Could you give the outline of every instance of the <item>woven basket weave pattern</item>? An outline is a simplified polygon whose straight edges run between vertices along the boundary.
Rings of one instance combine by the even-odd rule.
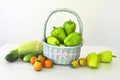
[[[48,45],[48,44],[44,42],[43,44],[45,45],[43,47],[44,51],[44,55],[48,57],[48,58],[53,60],[54,63],[59,64],[69,64],[71,60],[73,60],[78,59],[80,55],[81,45],[80,45],[73,47],[65,48],[67,47],[61,47]]]

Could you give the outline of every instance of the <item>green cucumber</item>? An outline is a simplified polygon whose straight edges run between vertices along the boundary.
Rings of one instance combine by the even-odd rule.
[[[30,62],[31,57],[39,55],[37,54],[32,53],[27,55],[25,57],[24,55],[23,61],[26,62]]]
[[[8,54],[5,56],[5,60],[9,62],[13,62],[17,60],[19,56],[18,50],[16,49],[14,50],[13,50]]]
[[[31,51],[31,52],[19,53],[19,58],[22,59],[27,55],[32,54],[41,54],[43,53],[38,53],[34,51]]]

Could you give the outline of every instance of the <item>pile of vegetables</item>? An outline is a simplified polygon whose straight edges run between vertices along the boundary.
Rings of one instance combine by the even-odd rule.
[[[92,52],[88,54],[85,58],[80,58],[77,60],[70,61],[72,62],[70,64],[72,68],[76,68],[80,66],[83,66],[81,67],[86,66],[87,66],[91,68],[97,68],[98,67],[100,63],[110,63],[111,62],[113,57],[115,58],[117,56],[113,55],[112,56],[112,51],[110,50],[107,50],[103,51],[97,54],[96,52]]]
[[[43,55],[43,46],[41,40],[40,42],[36,41],[28,41],[30,42],[26,42],[22,44],[19,46],[17,46],[19,47],[11,51],[10,52],[10,53],[5,56],[5,60],[9,62],[13,62],[17,60],[23,60],[25,62],[31,63],[33,65],[33,69],[36,71],[38,71],[42,70],[43,67],[48,68],[52,68],[53,64],[53,62],[49,59],[48,59],[44,56]]]
[[[10,53],[5,56],[5,60],[9,62],[13,62],[20,59],[24,61],[24,62],[28,62],[32,64],[35,71],[39,71],[42,70],[43,67],[48,68],[52,68],[53,64],[53,62],[49,59],[46,58],[42,53],[43,51],[42,42],[39,43],[39,49],[36,49],[36,46],[38,42],[36,41],[29,41],[31,42],[26,42],[22,44],[17,48],[11,51],[10,52]],[[86,57],[82,58],[80,56],[80,58],[76,60],[72,60],[70,64],[71,67],[74,68],[83,67],[87,66],[91,68],[95,68],[99,67],[99,64],[102,63],[109,63],[111,62],[113,57],[117,57],[113,55],[111,50],[105,50],[97,54],[96,52],[92,52],[87,55]]]
[[[53,63],[49,58],[48,60],[45,56],[41,55],[37,56],[39,57],[35,56],[34,56],[30,58],[30,62],[33,66],[33,68],[35,71],[39,71],[42,70],[43,66],[45,68],[52,68],[53,67]]]
[[[5,60],[9,62],[13,62],[20,59],[24,61],[25,62],[31,63],[33,65],[33,69],[36,71],[38,71],[42,70],[43,67],[48,68],[52,68],[53,64],[53,62],[42,54],[43,52],[43,47],[42,42],[37,43],[39,42],[37,41],[28,41],[30,42],[26,42],[22,44],[15,49],[11,51],[10,52],[10,53],[5,56]],[[72,60],[70,64],[71,67],[74,68],[83,67],[87,66],[91,68],[95,68],[99,67],[99,64],[102,63],[109,63],[111,62],[113,57],[117,57],[113,55],[111,50],[105,50],[97,54],[96,52],[92,52],[87,55],[86,57],[82,58],[80,56],[80,58],[76,60]],[[38,46],[38,49],[36,49],[36,46]]]
[[[53,64],[53,62],[49,59],[43,55],[43,48],[42,41],[28,41],[30,42],[26,42],[22,44],[15,49],[11,51],[10,52],[10,53],[5,56],[5,60],[9,62],[13,62],[20,59],[24,61],[24,62],[28,62],[32,64],[35,71],[39,71],[42,70],[42,67],[48,68],[52,68]],[[79,45],[82,41],[82,37],[80,33],[76,32],[75,33],[76,27],[76,26],[75,22],[74,22],[70,20],[69,21],[65,21],[62,28],[62,26],[56,27],[52,27],[54,28],[51,32],[50,36],[47,37],[46,40],[47,43],[54,46],[74,46]],[[82,67],[87,66],[91,68],[97,68],[99,66],[100,62],[105,63],[110,63],[112,61],[112,57],[117,57],[113,55],[112,56],[112,51],[108,50],[104,50],[106,51],[103,51],[97,54],[96,52],[92,52],[88,54],[85,58],[80,58],[76,60],[72,60],[70,64],[70,65],[72,68],[76,68],[80,66]]]
[[[79,45],[82,41],[82,37],[80,33],[76,32],[75,33],[76,27],[76,26],[75,22],[74,22],[70,20],[69,21],[65,21],[63,24],[63,28],[62,26],[56,27],[52,27],[55,28],[51,31],[51,35],[46,38],[46,42],[51,45],[56,46],[74,46]]]

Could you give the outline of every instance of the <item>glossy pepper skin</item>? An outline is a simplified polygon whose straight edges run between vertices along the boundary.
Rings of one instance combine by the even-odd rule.
[[[64,43],[66,46],[75,46],[81,43],[82,41],[82,37],[79,33],[75,32],[72,33],[65,38]]]
[[[66,37],[66,35],[64,29],[61,27],[53,27],[54,29],[55,30],[51,31],[51,36],[53,36],[57,38],[62,44],[63,42]]]
[[[87,58],[87,65],[92,68],[97,68],[99,65],[99,60],[98,55],[94,52],[90,53],[89,53],[86,58]]]
[[[106,63],[110,63],[112,61],[112,57],[117,57],[112,55],[112,51],[108,50],[104,50],[106,51],[103,51],[98,54],[100,61],[101,62]]]
[[[53,45],[59,45],[59,41],[56,37],[50,36],[48,36],[47,39],[47,43]]]
[[[63,25],[64,28],[67,35],[71,34],[69,33],[75,32],[76,26],[75,22],[74,22],[70,20],[69,21],[65,21]]]

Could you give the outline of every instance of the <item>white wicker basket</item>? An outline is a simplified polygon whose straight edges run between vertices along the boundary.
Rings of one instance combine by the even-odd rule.
[[[78,14],[72,10],[70,9],[63,8],[61,9],[57,9],[53,10],[47,18],[47,19],[44,26],[44,30],[43,43],[43,52],[44,56],[45,56],[53,61],[53,63],[62,65],[66,65],[70,64],[71,61],[79,58],[80,57],[80,53],[82,45],[82,43],[76,46],[67,47],[63,46],[62,47],[60,46],[54,46],[47,44],[45,40],[46,38],[46,29],[48,21],[52,14],[58,12],[68,12],[74,15],[74,17],[75,15],[79,25],[79,32],[82,36],[83,30],[82,23],[80,18]]]

